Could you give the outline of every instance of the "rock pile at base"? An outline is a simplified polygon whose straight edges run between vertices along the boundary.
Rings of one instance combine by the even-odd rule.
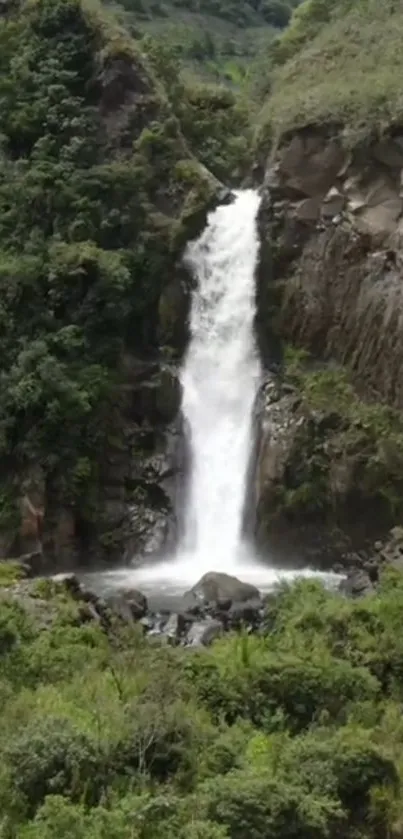
[[[100,597],[82,585],[75,574],[59,574],[51,579],[59,585],[64,587],[74,599],[82,601],[90,610],[92,616],[107,626],[114,619],[137,622],[142,626],[145,633],[152,638],[160,639],[170,644],[194,647],[207,646],[215,639],[229,630],[243,628],[249,632],[256,631],[263,622],[265,610],[265,604],[257,588],[225,573],[209,572],[188,592],[184,595],[176,612],[163,611],[153,612],[149,610],[147,600],[144,594],[134,589],[120,589]]]

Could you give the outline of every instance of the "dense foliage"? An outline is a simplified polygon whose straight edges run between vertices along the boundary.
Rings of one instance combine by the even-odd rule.
[[[403,739],[402,712],[403,581],[398,572],[385,574],[379,592],[354,603],[323,589],[321,584],[309,580],[281,590],[267,600],[265,630],[260,636],[233,635],[216,642],[212,649],[196,652],[153,644],[143,639],[137,629],[113,623],[106,632],[62,590],[43,583],[32,584],[30,597],[4,590],[0,603],[0,691],[2,710],[0,725],[1,786],[0,835],[5,839],[231,839],[323,839],[342,835],[348,838],[383,839],[399,828]]]
[[[240,101],[236,94],[224,86],[208,84],[197,81],[190,82],[183,79],[180,73],[180,64],[175,58],[170,47],[151,38],[142,41],[157,75],[164,79],[172,107],[191,150],[197,158],[218,178],[227,184],[238,183],[251,166],[250,115],[247,106]]]
[[[209,174],[193,159],[160,83],[153,74],[135,43],[98,9],[88,8],[76,0],[41,0],[14,8],[0,19],[0,318],[1,328],[0,381],[2,398],[0,410],[1,524],[12,523],[14,482],[32,463],[42,468],[49,498],[63,497],[64,504],[80,504],[83,510],[91,506],[97,479],[97,457],[108,435],[107,418],[123,345],[150,352],[156,351],[157,311],[160,292],[179,253],[187,230],[186,219],[205,205],[215,187]]]

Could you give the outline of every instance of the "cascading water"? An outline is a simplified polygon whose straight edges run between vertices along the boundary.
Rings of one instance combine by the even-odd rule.
[[[254,277],[259,248],[256,221],[260,200],[256,192],[249,190],[238,193],[235,202],[218,208],[211,216],[207,227],[199,239],[189,245],[185,257],[197,281],[192,302],[190,324],[191,338],[181,378],[183,389],[183,411],[189,429],[192,464],[189,496],[185,516],[185,529],[182,550],[185,555],[191,555],[193,567],[202,573],[212,569],[234,573],[241,548],[241,532],[247,468],[250,450],[252,409],[261,374],[260,365],[254,343],[255,291]]]
[[[210,215],[207,226],[199,239],[189,244],[184,257],[196,280],[190,315],[190,341],[181,376],[183,391],[182,408],[188,431],[191,454],[191,470],[184,519],[184,531],[175,557],[167,557],[165,561],[135,569],[125,568],[98,575],[98,586],[102,587],[139,586],[147,593],[158,592],[166,596],[175,595],[192,585],[207,571],[223,571],[255,583],[263,590],[271,588],[279,578],[278,571],[257,562],[252,550],[241,539],[247,474],[252,442],[251,438],[252,410],[261,375],[260,365],[254,339],[255,295],[255,272],[259,250],[257,216],[260,200],[255,190],[237,192],[233,203],[219,207]],[[282,572],[280,577],[316,576],[315,571]]]

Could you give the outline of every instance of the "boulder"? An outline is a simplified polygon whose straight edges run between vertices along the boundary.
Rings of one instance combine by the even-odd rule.
[[[233,576],[220,572],[208,572],[197,583],[185,597],[193,600],[195,604],[207,605],[212,604],[219,605],[224,604],[228,609],[229,601],[239,603],[247,601],[260,599],[260,593],[256,587],[248,583],[243,582]]]
[[[369,575],[365,570],[357,569],[352,569],[347,575],[347,576],[340,584],[339,591],[347,596],[357,598],[355,597],[360,597],[375,591]]]
[[[163,629],[163,636],[169,641],[173,644],[179,643],[180,639],[184,632],[186,627],[186,622],[185,618],[182,614],[172,613],[169,617]]]
[[[124,620],[129,621],[133,620],[137,621],[145,617],[148,607],[147,599],[143,593],[135,589],[129,589],[127,590],[120,590],[106,596],[105,601],[110,609],[119,617]]]
[[[282,152],[279,164],[279,172],[284,194],[291,195],[313,197],[320,196],[324,197],[334,182],[336,177],[345,166],[347,161],[347,153],[337,139],[329,139],[323,136],[320,131],[313,130],[294,135],[290,142]]]
[[[81,598],[82,590],[81,584],[77,576],[72,572],[65,573],[59,573],[52,576],[51,579],[56,585],[64,589],[70,594],[76,598],[79,597]]]
[[[332,186],[324,198],[321,211],[322,217],[328,219],[339,215],[344,210],[346,199],[344,195],[335,187]]]
[[[249,601],[233,603],[228,612],[228,623],[231,628],[239,628],[246,625],[254,629],[258,627],[261,621],[261,609],[262,605],[260,599],[249,600]]]
[[[208,646],[218,637],[223,633],[223,625],[218,619],[207,618],[206,619],[195,623],[191,626],[187,634],[186,641],[186,645],[194,647]]]

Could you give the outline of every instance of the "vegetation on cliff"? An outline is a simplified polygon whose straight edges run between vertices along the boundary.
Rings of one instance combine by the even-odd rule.
[[[403,14],[400,0],[386,0],[380,3],[375,0],[306,0],[295,12],[290,25],[274,46],[268,59],[271,64],[271,95],[260,114],[259,140],[268,135],[277,139],[284,131],[316,123],[329,123],[344,128],[347,142],[352,143],[365,138],[373,131],[381,132],[387,127],[400,121],[402,117],[400,81],[402,63],[399,34],[403,21]]]
[[[384,575],[378,594],[351,602],[311,581],[281,590],[267,602],[265,629],[261,635],[234,634],[217,641],[211,649],[194,651],[152,644],[142,638],[140,628],[111,620],[105,628],[92,620],[90,607],[76,601],[61,584],[37,582],[10,584],[0,593],[0,690],[2,709],[0,728],[1,783],[0,834],[4,839],[239,839],[335,839],[341,833],[349,839],[380,839],[400,832],[403,731],[401,716],[403,579],[396,571]]]
[[[99,8],[71,0],[39,0],[33,3],[7,4],[0,22],[0,61],[1,141],[0,170],[1,400],[0,417],[1,525],[10,529],[9,551],[16,522],[15,498],[19,492],[21,476],[34,465],[41,468],[47,499],[78,506],[85,518],[96,504],[99,458],[107,439],[109,407],[117,398],[114,394],[123,347],[153,354],[158,350],[158,302],[187,236],[195,235],[220,184],[192,155],[165,89],[141,48]],[[180,118],[189,123],[189,136],[196,151],[201,146],[196,105],[190,120],[182,103]],[[213,163],[214,149],[208,148],[207,163]]]
[[[278,503],[292,515],[304,520],[311,515],[329,518],[343,527],[356,526],[356,517],[362,515],[376,515],[378,527],[386,529],[403,519],[403,422],[400,412],[376,401],[366,402],[358,395],[351,382],[347,370],[335,365],[317,366],[307,352],[287,348],[285,371],[286,380],[296,386],[299,401],[297,412],[302,419],[290,453],[287,474],[289,479],[279,491]]]

